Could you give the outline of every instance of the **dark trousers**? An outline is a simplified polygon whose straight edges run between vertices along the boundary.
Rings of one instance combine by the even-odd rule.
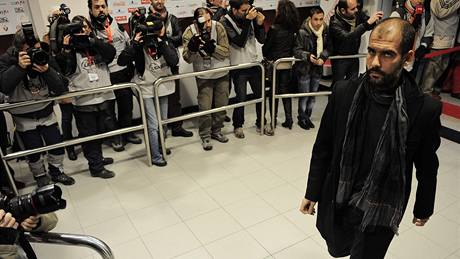
[[[276,94],[285,94],[294,93],[295,88],[291,81],[291,70],[277,70]],[[292,122],[292,102],[291,98],[283,98],[282,100],[285,114],[285,118],[286,122]],[[273,104],[272,99],[272,81],[267,81],[270,87],[270,91],[268,94],[270,109],[270,113],[272,112],[272,108]],[[275,122],[278,114],[278,105],[279,101],[277,98],[275,101]]]
[[[8,146],[8,135],[6,120],[3,111],[0,111],[0,147],[4,155],[6,155],[6,150]],[[2,161],[0,161],[0,187],[9,187],[9,182],[5,167]],[[14,170],[8,165],[9,168],[12,175],[14,176]]]
[[[333,83],[342,80],[349,80],[349,79],[358,77],[359,71],[359,59],[337,59],[335,60],[331,60],[332,67],[332,71]]]
[[[254,94],[255,98],[260,98],[262,93],[262,87],[260,71],[258,68],[249,68],[240,70],[232,71],[231,75],[235,89],[236,97],[236,103],[247,101],[247,83],[249,82],[251,89]],[[234,109],[233,114],[233,124],[234,128],[239,128],[243,126],[244,122],[244,107],[239,107]],[[256,103],[256,116],[257,114],[256,126],[260,128],[261,122],[261,103]]]
[[[175,92],[172,94],[168,95],[168,118],[170,118],[177,117],[182,115],[182,106],[180,101],[181,97],[180,92],[180,80],[175,80]],[[177,122],[172,123],[168,124],[173,131],[177,130],[182,127],[182,121]],[[179,74],[179,67],[172,67],[171,70],[172,74],[175,75]]]
[[[61,121],[62,139],[64,140],[68,140],[73,139],[73,137],[72,130],[73,132],[72,122],[74,115],[73,116],[74,111],[73,104],[71,103],[60,103],[59,105],[61,112]],[[74,150],[74,146],[69,146],[65,149],[69,152],[73,151]]]
[[[132,126],[133,114],[133,93],[131,88],[125,88],[123,89],[115,90],[114,93],[116,97],[117,109],[118,113],[117,124],[118,128],[124,128]],[[116,72],[110,74],[111,83],[116,84],[127,83],[131,81],[133,74],[128,68],[123,70]]]
[[[58,144],[62,142],[62,138],[57,123],[49,126],[38,126],[36,129],[23,132],[18,132],[19,136],[24,147],[27,150],[43,147],[43,141],[48,145]],[[29,163],[35,163],[40,159],[41,155],[40,153],[34,154],[28,156]],[[64,148],[59,148],[48,151],[48,153],[57,156],[64,154]]]
[[[375,259],[383,259],[394,236],[394,232],[388,227],[375,227],[371,230],[367,230],[364,232],[360,231],[359,228],[363,216],[363,212],[353,207],[349,207],[344,213],[343,220],[344,227],[350,232],[350,240],[353,240],[351,246],[350,252],[351,256],[350,259],[366,259],[370,258]]]
[[[115,123],[111,110],[109,106],[105,105],[105,107],[97,106],[101,108],[96,111],[89,112],[76,110],[75,114],[77,127],[79,132],[80,137],[85,137],[103,133],[107,131],[114,130],[116,127]],[[103,161],[102,148],[102,141],[101,139],[82,143],[83,152],[85,157],[88,161],[89,169],[92,172],[99,172],[104,169]],[[113,102],[112,100],[107,102]]]

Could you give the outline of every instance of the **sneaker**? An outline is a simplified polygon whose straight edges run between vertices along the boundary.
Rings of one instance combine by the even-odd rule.
[[[38,188],[46,186],[53,183],[51,180],[51,178],[47,175],[41,175],[43,176],[34,177],[37,184]]]
[[[104,169],[100,170],[102,171],[96,172],[91,172],[91,176],[93,177],[97,177],[105,179],[112,178],[116,175],[115,174],[113,171],[108,170],[104,168]]]
[[[125,137],[125,141],[128,143],[135,144],[142,144],[142,142],[141,138],[140,138],[134,134],[129,134]]]
[[[268,136],[272,136],[274,135],[274,131],[273,130],[270,126],[266,125],[264,127],[264,131],[263,133]],[[261,128],[259,127],[256,128],[257,133],[261,134],[259,133],[261,133]]]
[[[69,160],[73,161],[77,160],[78,156],[77,158],[77,152],[76,154],[75,150],[73,146],[71,147],[69,147],[66,149],[68,158],[69,158]]]
[[[221,143],[226,143],[230,140],[227,137],[220,132],[216,132],[218,133],[212,133],[211,136],[212,139],[216,140]]]
[[[121,152],[125,150],[125,149],[122,143],[112,142],[111,145],[114,151],[117,152]]]
[[[208,138],[203,138],[202,141],[202,146],[205,151],[209,151],[212,150],[213,147],[211,142],[211,138],[207,137]]]
[[[234,134],[236,138],[240,138],[241,139],[245,138],[245,136],[242,128],[240,126],[239,128],[235,128],[234,130]]]
[[[55,175],[50,172],[51,178],[55,183],[61,183],[65,185],[73,185],[75,182],[74,178],[71,177],[62,172],[58,174]]]
[[[105,165],[109,165],[114,163],[114,159],[109,157],[105,158],[103,158],[103,163],[104,167]]]
[[[193,136],[193,132],[185,130],[184,128],[180,127],[180,128],[172,130],[172,136],[179,137],[191,137]]]

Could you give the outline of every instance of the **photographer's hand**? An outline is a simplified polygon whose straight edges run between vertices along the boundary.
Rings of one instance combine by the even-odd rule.
[[[201,44],[201,40],[198,35],[197,37],[196,35],[192,37],[188,43],[187,46],[189,50],[189,51],[194,52],[198,52]]]
[[[254,8],[256,7],[252,7],[249,11],[247,15],[246,14],[246,19],[249,20],[254,20],[258,15],[258,11]]]
[[[49,66],[48,64],[42,65],[33,64],[32,70],[36,71],[40,73],[45,73],[47,70],[48,72]]]
[[[262,12],[257,12],[257,16],[256,18],[257,24],[261,26],[262,25],[264,24],[265,17]]]
[[[215,52],[216,46],[216,41],[214,40],[208,40],[210,41],[206,41],[204,45],[204,49],[206,53],[210,56]]]
[[[21,68],[25,69],[29,66],[31,65],[31,60],[29,55],[25,51],[21,51],[20,53],[19,51],[18,64]]]
[[[142,32],[138,32],[134,38],[133,42],[136,44],[139,44],[143,42],[143,39]]]
[[[34,229],[36,229],[40,221],[40,218],[37,216],[32,216],[26,219],[22,222],[21,221],[21,226],[25,231],[29,231],[29,232],[33,230]]]
[[[18,225],[18,224],[15,219],[12,215],[11,213],[7,213],[3,210],[0,209],[0,227],[7,228],[12,228],[17,229]]]

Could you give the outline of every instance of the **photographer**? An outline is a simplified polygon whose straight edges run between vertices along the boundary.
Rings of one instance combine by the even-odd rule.
[[[155,15],[161,18],[165,27],[165,34],[168,40],[176,50],[178,53],[177,49],[182,43],[182,32],[179,26],[179,21],[176,16],[168,12],[165,6],[166,0],[151,0],[151,5],[149,8],[149,15]],[[180,101],[181,94],[180,93],[180,81],[175,79],[175,90],[173,94],[169,95],[168,104],[168,118],[179,117],[182,113],[182,107]],[[171,123],[169,125],[172,131],[172,136],[189,137],[193,136],[192,132],[184,129],[182,125],[182,121]],[[177,63],[175,66],[171,66],[171,70],[173,75],[179,74],[179,68]]]
[[[257,53],[256,38],[259,43],[263,44],[265,40],[265,31],[263,26],[265,17],[261,12],[251,5],[253,1],[247,0],[230,0],[230,5],[231,9],[230,13],[221,18],[221,22],[226,30],[229,39],[231,52],[230,57],[230,61],[231,65],[235,65],[259,61]],[[246,101],[247,85],[248,81],[256,98],[260,98],[262,94],[260,74],[262,72],[257,68],[249,68],[247,69],[236,70],[231,73],[236,95],[237,102],[242,102]],[[234,108],[233,115],[233,119],[234,133],[237,138],[245,138],[242,127],[244,123],[244,107]],[[261,103],[256,103],[256,109],[257,119],[256,121],[257,131],[261,132]],[[263,130],[264,134],[272,136],[275,132],[270,128],[266,126]]]
[[[229,66],[230,64],[229,59],[230,53],[228,39],[225,29],[220,22],[211,20],[212,12],[206,8],[197,8],[194,13],[194,23],[189,26],[185,31],[183,37],[183,58],[188,63],[193,63],[194,72]],[[203,111],[211,109],[212,105],[216,108],[224,106],[228,104],[229,88],[229,79],[228,72],[222,72],[209,75],[197,76],[196,80],[198,88],[198,100],[199,110]],[[201,138],[203,150],[212,150],[211,138],[223,143],[228,142],[228,138],[221,133],[226,111],[216,113],[199,117],[199,134]]]
[[[16,32],[13,41],[13,45],[0,58],[0,91],[7,95],[10,103],[38,100],[44,100],[51,96],[57,96],[67,91],[68,81],[59,72],[53,58],[41,48],[40,43],[35,36],[31,24],[24,24],[23,29]],[[11,114],[24,149],[28,150],[43,147],[43,141],[49,146],[63,141],[58,126],[56,116],[53,109],[55,103],[51,101],[8,110]],[[47,152],[48,171],[52,181],[69,185],[74,184],[74,179],[63,172],[64,148],[58,148]],[[28,165],[39,187],[50,183],[50,179],[46,172],[44,161],[40,153],[28,155]]]
[[[110,73],[110,79],[112,84],[117,84],[130,82],[133,76],[133,72],[134,68],[131,66],[119,66],[117,63],[117,59],[120,54],[129,44],[130,39],[127,32],[109,15],[106,0],[88,0],[88,4],[90,15],[91,23],[94,29],[94,32],[97,37],[101,38],[106,42],[114,46],[116,50],[116,55],[113,61],[108,66]],[[133,91],[129,88],[125,88],[114,91],[116,98],[118,113],[118,125],[120,128],[124,128],[132,126],[133,112]],[[123,139],[115,136],[112,141],[112,146],[114,150],[118,152],[124,150],[124,143],[141,144],[143,141],[132,132],[124,134]]]
[[[71,80],[70,91],[78,91],[109,86],[111,85],[108,66],[115,57],[116,51],[113,46],[94,36],[88,20],[82,16],[75,16],[72,20],[73,23],[81,23],[82,31],[71,35],[65,35],[63,43],[64,47],[60,54],[58,54],[57,58],[64,74]],[[73,102],[77,127],[80,137],[86,137],[116,129],[115,122],[111,109],[112,103],[115,98],[113,91],[106,91],[108,92],[86,95],[74,98]],[[115,176],[114,172],[108,170],[103,166],[113,163],[113,159],[109,158],[103,158],[101,143],[100,139],[82,143],[83,152],[85,157],[88,161],[91,176],[103,178],[111,178]]]
[[[228,8],[229,4],[228,0],[206,0],[206,5],[210,10],[212,13],[212,17],[211,19],[216,21],[220,21],[222,17],[228,13]]]
[[[149,135],[150,146],[152,155],[152,163],[157,166],[166,166],[167,164],[160,151],[158,129],[158,121],[154,99],[155,93],[153,87],[153,83],[160,77],[172,75],[171,71],[171,67],[177,66],[179,59],[177,52],[175,48],[166,35],[165,28],[161,19],[155,15],[149,15],[146,20],[146,23],[138,26],[135,31],[135,37],[130,46],[125,49],[120,55],[118,59],[118,64],[122,66],[135,62],[135,74],[133,82],[141,86],[147,120]],[[168,96],[174,93],[175,84],[171,81],[163,84],[159,87],[160,106],[162,119],[167,118],[168,104]]]
[[[30,258],[37,258],[29,243],[22,233],[23,231],[32,232],[47,232],[51,230],[56,226],[58,219],[55,213],[50,213],[37,216],[31,216],[19,223],[10,213],[6,212],[2,209],[0,209],[0,258],[5,259]]]

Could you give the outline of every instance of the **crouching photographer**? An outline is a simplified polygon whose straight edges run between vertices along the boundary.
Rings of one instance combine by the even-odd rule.
[[[230,54],[228,38],[225,29],[221,23],[216,21],[211,20],[212,12],[207,8],[197,8],[194,13],[194,23],[189,26],[185,31],[183,35],[183,46],[184,44],[183,57],[187,63],[193,63],[193,67],[195,72],[207,70],[222,67],[229,66],[230,62],[229,58]],[[224,106],[228,104],[229,90],[229,72],[220,72],[196,77],[198,89],[198,103],[200,111],[205,111],[211,109],[213,104],[217,108]],[[211,138],[223,143],[228,142],[228,138],[221,133],[226,111],[216,113],[199,117],[199,132],[202,142],[203,149],[207,151],[212,149]]]
[[[44,100],[51,96],[57,96],[67,91],[68,81],[59,73],[59,69],[50,55],[41,48],[41,43],[36,39],[31,23],[24,23],[21,30],[17,31],[14,37],[13,44],[0,58],[0,91],[8,97],[8,102],[12,103]],[[23,148],[28,150],[43,147],[43,139],[47,146],[62,142],[55,113],[53,109],[54,103],[50,101],[17,108],[9,109],[11,114]],[[47,158],[49,174],[52,180],[67,185],[74,184],[74,179],[63,172],[64,148],[58,148],[48,152]],[[51,183],[46,171],[44,160],[40,154],[28,155],[28,164],[31,172],[39,187]]]
[[[37,258],[32,248],[24,235],[24,232],[47,232],[53,229],[56,225],[58,220],[54,211],[66,208],[66,201],[61,198],[62,192],[58,186],[54,185],[49,185],[36,189],[31,193],[15,197],[8,197],[0,193],[0,258],[5,259],[11,259],[24,258],[33,259]]]
[[[70,80],[69,91],[78,91],[111,86],[108,64],[114,59],[116,52],[115,48],[101,39],[96,38],[93,33],[89,22],[84,16],[75,16],[72,20],[71,24],[66,26],[75,27],[81,26],[76,30],[69,30],[71,33],[64,36],[62,51],[57,55],[57,59],[61,67],[63,72]],[[77,127],[80,137],[85,137],[94,135],[113,130],[116,128],[115,122],[111,109],[111,103],[115,98],[113,91],[106,91],[106,92],[75,97],[73,102]],[[103,158],[101,140],[93,140],[82,144],[83,152],[85,157],[88,161],[91,176],[103,178],[111,178],[115,176],[114,172],[108,170],[103,166],[113,163],[113,159],[109,158]]]
[[[147,120],[149,135],[150,146],[152,154],[152,163],[157,166],[166,166],[166,162],[160,151],[161,150],[159,142],[158,128],[159,128],[154,99],[155,93],[153,84],[158,78],[171,75],[171,67],[177,66],[179,59],[177,52],[173,45],[166,36],[164,24],[160,17],[150,14],[144,23],[139,24],[135,29],[135,36],[130,46],[123,51],[118,58],[118,65],[125,66],[134,62],[135,68],[135,75],[132,81],[141,87]],[[158,93],[160,102],[160,110],[162,119],[167,118],[168,104],[168,95],[174,93],[175,89],[175,85],[173,81],[169,81],[160,85]]]

